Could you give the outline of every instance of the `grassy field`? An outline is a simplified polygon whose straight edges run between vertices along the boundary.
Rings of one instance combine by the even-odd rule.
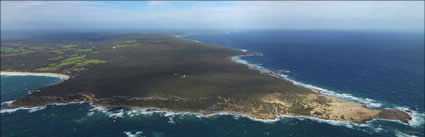
[[[91,54],[95,54],[99,53],[92,45],[94,40],[87,40],[75,38],[73,39],[68,39],[64,37],[57,39],[50,39],[50,35],[49,38],[45,37],[34,39],[13,40],[7,41],[2,42],[1,48],[2,66],[1,70],[21,70],[28,71],[49,72],[53,72],[71,74],[75,71],[72,69],[87,68],[95,64],[106,63],[106,61],[87,58],[85,58]]]

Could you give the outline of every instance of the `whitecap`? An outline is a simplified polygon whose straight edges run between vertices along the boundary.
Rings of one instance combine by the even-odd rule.
[[[185,117],[180,117],[187,115],[194,116],[198,118],[210,118],[220,116],[231,116],[235,119],[243,118],[247,118],[253,121],[256,121],[264,123],[274,123],[282,120],[287,118],[291,119],[302,120],[300,121],[306,120],[310,120],[315,122],[320,123],[328,124],[334,126],[341,126],[352,129],[361,130],[369,133],[370,131],[378,133],[386,130],[381,127],[371,124],[376,120],[381,120],[383,119],[374,119],[362,124],[355,123],[351,121],[334,120],[322,119],[314,117],[305,116],[301,116],[281,115],[274,119],[260,119],[253,117],[247,115],[229,112],[219,112],[205,115],[201,113],[191,112],[175,112],[164,110],[148,108],[142,108],[144,109],[136,108],[129,108],[110,111],[114,108],[110,108],[101,106],[97,106],[90,104],[94,107],[89,110],[88,116],[92,115],[96,112],[100,112],[113,119],[120,118],[139,116],[140,115],[149,116],[153,114],[157,114],[164,117],[168,117],[168,123],[172,124],[176,123],[175,119],[179,118],[183,119]],[[392,121],[401,124],[408,125],[398,120],[383,120],[385,121]],[[134,133],[128,132],[132,135],[136,135]],[[366,128],[371,130],[366,131],[365,127]]]
[[[99,112],[104,114],[109,117],[114,118],[121,118],[126,116],[131,117],[133,117],[139,115],[151,115],[154,113],[160,113],[164,111],[160,111],[148,109],[141,109],[131,108],[128,110],[124,109],[114,110],[116,111],[111,111],[111,108],[106,107],[102,106],[98,106],[91,104],[90,105],[94,108],[90,109],[87,115],[90,116],[94,114],[95,112]]]
[[[175,124],[174,117],[168,117],[169,120],[168,123],[173,124]]]
[[[200,113],[192,112],[173,112],[164,110],[150,109],[149,108],[143,109],[131,108],[127,110],[121,109],[117,111],[110,111],[110,108],[99,106],[94,106],[93,104],[93,108],[88,111],[90,112],[86,115],[93,115],[94,111],[97,111],[103,113],[107,116],[113,118],[132,117],[140,115],[151,115],[155,113],[165,117],[168,117],[169,121],[168,122],[172,124],[174,124],[175,123],[174,118],[177,116],[181,116],[188,115],[195,116],[199,118],[203,117],[206,118],[218,116],[232,116],[236,118],[244,117],[254,121],[258,121],[264,123],[273,123],[281,120],[285,118],[292,118],[301,120],[308,119],[315,121],[319,123],[325,123],[336,126],[345,126],[349,128],[353,128],[355,126],[365,126],[365,124],[357,124],[350,121],[328,120],[313,117],[303,116],[299,116],[281,115],[274,119],[260,119],[256,118],[246,115],[236,113],[228,112],[219,112],[206,115]]]
[[[20,110],[26,110],[30,113],[34,112],[47,108],[47,106],[61,106],[73,104],[82,104],[87,102],[84,101],[80,101],[82,102],[78,102],[62,103],[48,104],[48,105],[33,107],[25,107],[9,108],[2,109],[1,108],[0,113],[13,113]],[[7,101],[2,103],[2,105],[6,105],[4,104],[10,105],[14,100],[10,101]]]
[[[38,111],[46,108],[46,106],[41,106],[39,107],[35,107],[28,109],[29,114],[30,113]]]
[[[245,60],[241,59],[241,57],[246,56],[251,56],[249,55],[243,55],[241,56],[233,56],[231,59],[235,62],[240,64],[244,64],[250,67],[261,71],[265,71],[270,72],[271,75],[277,77],[287,80],[291,82],[295,85],[311,89],[318,90],[323,94],[330,96],[331,96],[355,102],[359,102],[365,104],[367,107],[372,108],[378,108],[382,107],[382,103],[379,103],[378,101],[368,98],[359,98],[347,93],[339,93],[326,89],[311,85],[312,84],[307,84],[293,80],[288,75],[281,73],[274,72],[262,66],[256,64],[252,64]]]
[[[381,133],[379,132],[383,131],[385,130],[381,127],[377,127],[375,128],[371,128],[377,133]]]
[[[400,131],[396,131],[396,136],[399,137],[418,137],[416,136],[407,134]]]
[[[140,137],[143,132],[142,131],[138,131],[134,133],[133,133],[130,131],[124,131],[124,135],[125,134],[129,137]]]
[[[241,59],[241,57],[246,56],[251,56],[249,55],[243,55],[241,56],[234,56],[231,58],[234,62],[247,65],[251,68],[257,69],[258,70],[270,72],[271,76],[276,76],[289,81],[296,85],[303,87],[320,91],[320,93],[326,95],[339,98],[350,101],[357,102],[365,104],[368,108],[382,108],[383,104],[373,99],[356,97],[350,94],[346,93],[337,93],[337,92],[326,89],[311,85],[312,84],[307,84],[293,80],[288,75],[281,73],[274,72],[264,67],[254,64],[252,64],[245,60]],[[397,106],[392,109],[394,109],[401,110],[405,112],[410,112],[409,114],[412,118],[413,119],[408,122],[410,126],[417,127],[425,124],[424,123],[425,114],[420,113],[416,111],[410,109],[406,107],[399,107]],[[385,120],[388,121],[393,121],[399,123],[404,124],[406,124],[398,120]],[[329,121],[329,122],[334,123],[336,122]],[[361,126],[363,125],[358,125]]]
[[[106,112],[109,117],[114,118],[120,118],[124,116],[124,114],[125,114],[123,109],[119,109],[121,110],[110,112]]]
[[[81,101],[79,102],[74,102],[64,103],[60,103],[48,104],[51,106],[61,106],[73,104],[78,104],[89,103],[86,101]]]
[[[93,116],[94,114],[94,112],[89,112],[88,111],[87,116]]]
[[[46,108],[46,106],[40,106],[38,107],[34,107],[28,108],[24,107],[12,108],[2,109],[1,108],[0,113],[13,113],[20,110],[26,110],[30,113],[38,111]]]
[[[14,100],[10,100],[12,101],[6,101],[1,103],[1,105],[7,105],[8,106],[12,103],[13,103]]]
[[[365,124],[360,124],[354,123],[350,121],[336,120],[320,119],[320,118],[304,116],[294,116],[284,115],[279,116],[282,118],[294,118],[299,120],[303,120],[307,119],[318,122],[319,123],[324,123],[329,124],[335,126],[344,126],[348,128],[354,128],[354,126],[358,126],[359,127],[367,125]]]
[[[425,113],[419,113],[419,112],[408,109],[408,111],[405,110],[407,109],[400,109],[408,113],[411,118],[412,119],[408,121],[408,125],[409,125],[413,127],[420,127],[424,125],[425,121]]]

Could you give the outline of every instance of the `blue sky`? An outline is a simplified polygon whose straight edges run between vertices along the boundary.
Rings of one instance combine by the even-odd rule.
[[[240,1],[224,2],[212,1],[208,2],[188,1],[177,1],[173,2],[163,1],[126,1],[122,2],[68,1],[1,1],[1,25],[2,29],[334,29],[369,30],[394,30],[423,31],[424,27],[424,1],[326,1],[276,1],[262,2],[256,1],[248,2]]]

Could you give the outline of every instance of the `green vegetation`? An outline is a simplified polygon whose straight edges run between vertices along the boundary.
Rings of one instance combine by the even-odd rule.
[[[65,45],[60,45],[61,47],[66,49],[69,48],[75,48],[79,46],[75,44],[63,44]]]
[[[90,48],[86,48],[88,49],[79,49],[75,51],[77,52],[90,52],[94,50]]]
[[[318,115],[321,116],[323,114],[320,112],[315,111],[314,114],[314,115]]]
[[[52,67],[46,67],[44,68],[40,68],[36,70],[39,71],[43,71],[48,72],[57,71],[58,68]]]
[[[31,47],[28,49],[37,50],[41,50],[39,51],[45,50],[50,48],[47,46],[34,46],[36,47]]]
[[[140,45],[140,43],[136,40],[128,40],[124,41],[119,41],[115,43],[116,45],[115,44],[114,48],[118,48],[131,47],[135,47]]]
[[[73,56],[62,61],[61,64],[69,64],[67,63],[71,62],[79,61],[85,58],[86,56],[87,55],[82,55],[80,56]]]
[[[1,49],[1,52],[10,53],[20,52],[27,51],[25,49],[21,48],[15,48],[1,47],[0,51]]]
[[[74,68],[85,67],[106,62],[102,60],[90,59],[85,59],[86,55],[95,54],[99,53],[96,46],[92,45],[91,46],[92,42],[83,42],[64,40],[52,40],[34,39],[30,39],[30,40],[17,43],[17,42],[2,41],[1,53],[2,59],[12,59],[7,57],[19,57],[17,58],[12,58],[14,61],[8,61],[2,62],[2,69],[6,68],[11,69],[15,69],[24,67],[28,71],[36,71],[55,72],[60,71],[67,68]],[[77,43],[91,43],[90,45],[86,45],[76,44]],[[28,55],[22,60],[23,55]],[[126,41],[128,44],[134,41]],[[11,63],[16,62],[18,63]]]
[[[84,52],[89,53],[95,53],[98,51],[94,51],[93,46],[90,46],[93,48],[79,48],[77,44],[59,44],[60,45],[58,46],[54,46],[58,44],[54,43],[48,43],[36,44],[29,46],[23,46],[23,44],[19,43],[7,43],[3,45],[11,46],[13,47],[1,47],[1,52],[6,53],[19,53],[21,54],[33,52],[47,52],[57,54],[64,54],[67,52],[71,52],[80,53]],[[18,54],[12,54],[15,55],[20,55]],[[8,54],[3,54],[6,55]]]
[[[8,43],[4,45],[11,46],[22,46],[24,44],[20,43]]]
[[[63,56],[59,56],[57,57],[47,59],[49,60],[59,60],[63,58]]]
[[[77,68],[86,67],[90,65],[105,63],[107,62],[105,61],[99,60],[95,60],[93,59],[89,60],[85,59],[86,55],[79,55],[81,56],[75,55],[70,55],[72,56],[68,58],[63,60],[58,63],[52,63],[47,66],[49,67],[45,67],[37,69],[39,71],[56,71],[61,69],[67,66],[74,66],[71,68]]]
[[[163,41],[155,40],[151,41],[148,42],[158,44],[160,43],[163,43]]]
[[[57,54],[64,54],[64,51],[60,49],[56,49],[52,50],[46,51],[49,52]]]
[[[137,44],[134,44],[130,45],[117,45],[114,47],[119,48],[130,47],[134,47],[139,45]]]
[[[124,44],[135,43],[139,42],[136,40],[127,40],[123,41],[119,41],[115,43],[117,44]]]
[[[106,63],[106,61],[98,60],[86,60],[76,63],[74,67],[84,67],[88,66],[92,64],[97,64]]]

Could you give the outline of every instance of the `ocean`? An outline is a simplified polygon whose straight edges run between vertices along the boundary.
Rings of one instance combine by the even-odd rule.
[[[88,103],[58,104],[27,109],[23,108],[11,108],[7,105],[15,99],[25,96],[29,90],[61,82],[60,78],[41,76],[31,76],[1,75],[1,137],[52,136],[102,136],[109,137],[113,136],[134,137],[233,137],[237,136],[250,137],[268,136],[319,137],[387,137],[424,136],[424,34],[412,32],[331,31],[323,31],[282,30],[280,31],[246,31],[210,34],[200,34],[186,35],[181,37],[201,42],[252,52],[261,52],[264,56],[246,56],[233,58],[240,62],[252,64],[258,68],[270,70],[302,86],[321,89],[323,94],[337,97],[356,102],[364,103],[371,108],[387,108],[409,110],[414,119],[408,125],[397,121],[379,120],[373,120],[360,125],[344,121],[323,120],[309,117],[295,117],[283,116],[276,120],[271,121],[254,119],[234,114],[222,113],[206,116],[194,113],[175,113],[158,110],[119,108],[110,108],[95,106]]]

